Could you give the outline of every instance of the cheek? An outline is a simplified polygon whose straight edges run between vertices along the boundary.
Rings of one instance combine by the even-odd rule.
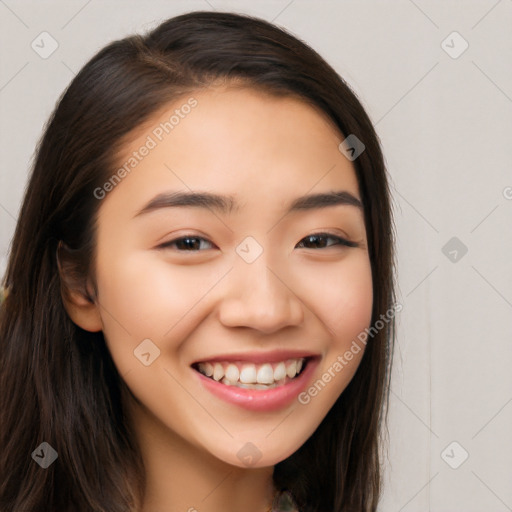
[[[338,269],[315,273],[316,287],[310,282],[306,285],[312,291],[311,300],[315,301],[317,315],[322,321],[325,333],[330,341],[326,346],[323,360],[317,372],[317,379],[298,401],[302,404],[313,402],[312,408],[321,416],[325,415],[350,382],[358,367],[366,347],[364,342],[366,338],[361,335],[371,324],[373,301],[373,288],[371,266],[368,258],[364,258],[359,254],[339,265]]]
[[[304,288],[308,292],[303,295],[311,300],[316,314],[321,320],[327,332],[326,334],[331,336],[334,344],[344,345],[370,325],[373,305],[373,288],[371,266],[368,258],[360,254],[355,254],[338,264],[317,269],[313,273],[308,273],[308,279],[302,278]]]
[[[135,253],[125,257],[111,253],[108,258],[98,258],[98,267],[97,274],[100,293],[99,298],[104,327],[103,331],[113,355],[121,363],[123,359],[125,365],[132,364],[133,350],[145,339],[150,339],[162,349],[164,341],[168,345],[186,338],[194,315],[199,314],[201,300],[220,278],[205,267],[201,269],[194,265],[186,266],[171,265],[163,259],[149,258],[142,253]]]
[[[352,272],[338,278],[338,282],[333,282],[332,286],[333,290],[328,298],[330,306],[327,311],[326,323],[335,334],[336,338],[345,342],[348,339],[352,340],[371,323],[373,303],[373,286],[371,274],[371,269],[369,265],[361,265]]]

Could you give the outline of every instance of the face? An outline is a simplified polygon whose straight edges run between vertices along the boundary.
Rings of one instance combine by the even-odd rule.
[[[297,99],[272,97],[250,89],[227,88],[198,92],[166,107],[135,133],[119,156],[120,180],[106,185],[98,216],[96,276],[98,309],[106,342],[122,378],[133,395],[132,414],[172,443],[183,442],[224,462],[241,467],[273,465],[295,452],[313,433],[353,376],[364,352],[352,350],[351,360],[344,356],[371,320],[373,293],[363,209],[356,204],[360,197],[354,168],[337,147],[344,138],[321,113]]]

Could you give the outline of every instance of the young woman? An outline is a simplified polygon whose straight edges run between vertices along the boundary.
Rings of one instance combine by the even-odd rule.
[[[61,97],[41,140],[14,236],[4,284],[8,293],[0,309],[0,509],[4,512],[155,512],[159,511],[252,512],[295,510],[306,512],[376,511],[380,490],[380,448],[394,332],[394,278],[392,217],[386,172],[378,139],[364,109],[346,84],[316,52],[290,34],[262,20],[229,13],[194,12],[167,20],[144,37],[136,35],[111,43],[88,62]]]

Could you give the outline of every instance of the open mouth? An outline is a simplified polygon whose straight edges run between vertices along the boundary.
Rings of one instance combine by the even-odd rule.
[[[309,357],[303,357],[299,358],[289,359],[277,362],[257,364],[245,362],[221,361],[210,362],[206,361],[192,364],[192,368],[206,377],[225,385],[230,386],[247,389],[262,390],[266,390],[286,385],[291,381],[297,378],[306,368],[310,359]]]

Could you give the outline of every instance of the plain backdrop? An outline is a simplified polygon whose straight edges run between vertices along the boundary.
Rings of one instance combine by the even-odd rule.
[[[512,0],[452,1],[401,0],[393,1],[220,1],[102,1],[97,0],[35,1],[0,0],[0,276],[3,272],[36,142],[60,94],[87,60],[111,40],[150,29],[164,19],[190,10],[228,10],[260,16],[289,30],[315,48],[351,85],[370,115],[381,139],[390,176],[397,236],[398,292],[403,309],[397,318],[397,344],[391,393],[389,457],[385,464],[385,486],[380,512],[436,511],[497,512],[512,511],[512,263],[512,140]]]

